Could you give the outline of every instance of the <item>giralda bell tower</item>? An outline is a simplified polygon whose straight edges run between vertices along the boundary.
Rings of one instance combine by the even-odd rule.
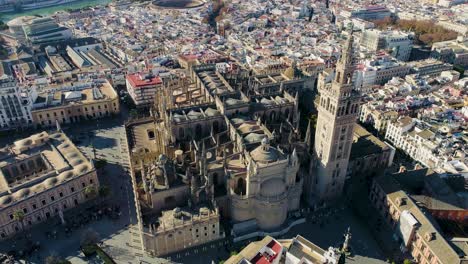
[[[315,161],[312,162],[311,175],[307,199],[312,204],[330,201],[340,197],[343,191],[350,154],[353,137],[353,131],[359,111],[360,97],[359,93],[353,90],[352,78],[353,74],[353,31],[351,25],[348,38],[336,67],[335,76],[331,84],[319,83],[318,88],[320,97],[317,103],[318,115],[315,137],[314,154]]]

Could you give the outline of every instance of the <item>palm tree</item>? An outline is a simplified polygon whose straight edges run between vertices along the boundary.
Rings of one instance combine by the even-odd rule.
[[[13,213],[13,219],[18,222],[20,223],[21,227],[22,231],[23,229],[23,221],[25,217],[25,213],[23,211],[19,210]]]

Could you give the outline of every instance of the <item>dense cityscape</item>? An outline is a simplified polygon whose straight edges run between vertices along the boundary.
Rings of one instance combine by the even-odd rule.
[[[369,264],[468,264],[468,1],[464,0],[269,0],[111,0],[67,9],[68,4],[86,0],[0,0],[0,207],[0,263],[44,263],[48,264],[87,263],[340,264],[344,263]],[[55,13],[30,13],[52,7]]]

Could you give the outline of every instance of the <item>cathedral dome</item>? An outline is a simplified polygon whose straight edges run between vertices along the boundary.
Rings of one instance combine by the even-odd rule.
[[[278,178],[273,178],[265,181],[261,184],[260,191],[261,196],[266,197],[274,197],[282,194],[286,191],[286,187],[285,183],[282,179]]]
[[[254,161],[261,163],[266,163],[273,162],[284,159],[284,155],[279,151],[275,148],[271,147],[270,144],[268,137],[264,137],[260,146],[253,150],[250,154]]]

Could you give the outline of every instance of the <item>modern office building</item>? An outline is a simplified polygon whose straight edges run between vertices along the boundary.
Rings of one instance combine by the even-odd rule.
[[[383,31],[376,29],[365,30],[362,34],[360,44],[364,47],[373,52],[381,50],[385,50],[389,52],[392,56],[401,61],[408,61],[410,57],[413,45],[414,39],[414,33],[407,33],[393,30]]]
[[[7,130],[20,128],[24,128],[32,125],[33,123],[32,117],[30,111],[35,94],[33,89],[29,90],[31,91],[26,90],[22,91],[15,80],[11,78],[0,80],[0,130]]]
[[[154,101],[157,90],[162,89],[163,83],[160,77],[149,74],[135,73],[127,75],[126,80],[126,84],[127,90],[134,102],[137,107],[147,107],[154,103]]]

